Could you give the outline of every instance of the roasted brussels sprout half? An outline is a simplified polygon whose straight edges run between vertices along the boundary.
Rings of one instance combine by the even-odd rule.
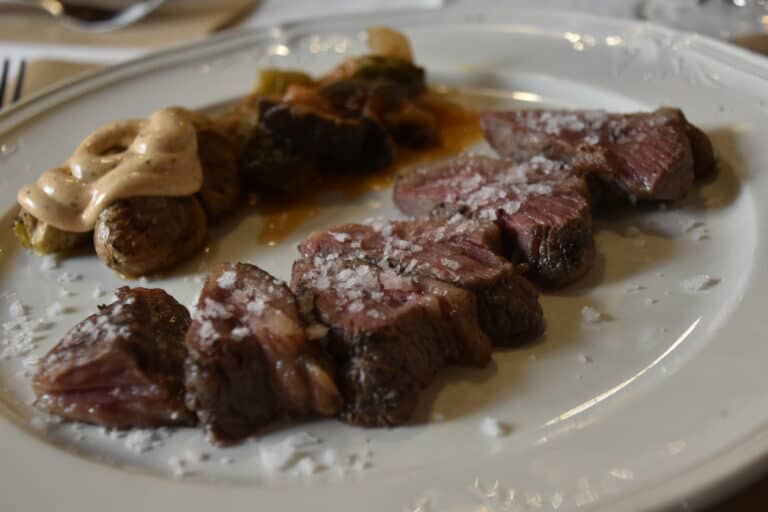
[[[312,173],[309,163],[285,140],[262,128],[256,127],[252,132],[242,151],[239,163],[240,174],[244,184],[249,190],[260,193],[286,195],[293,195],[306,189],[312,180]]]
[[[256,88],[255,93],[263,96],[280,95],[284,94],[290,85],[309,85],[313,84],[312,78],[308,75],[302,72],[291,70],[285,70],[270,68],[259,70],[258,84]]]
[[[198,199],[193,196],[179,197],[144,197],[121,200],[104,209],[99,216],[94,231],[94,244],[96,252],[106,265],[126,276],[138,276],[152,274],[172,267],[198,252],[202,247],[206,237],[207,225],[206,215]]]
[[[408,90],[411,94],[417,94],[421,92],[425,89],[425,74],[424,69],[415,65],[409,61],[397,58],[377,55],[367,55],[357,59],[357,66],[351,78],[363,80],[388,80],[406,86]]]
[[[400,109],[383,115],[382,121],[387,131],[398,144],[414,148],[424,148],[437,145],[439,137],[439,129],[434,115],[427,110],[406,102]]]
[[[220,217],[236,209],[240,202],[241,191],[235,152],[229,140],[213,130],[202,130],[197,132],[198,142],[198,154],[203,172],[203,185],[198,195],[208,216],[213,219]]]
[[[323,172],[334,174],[362,173],[379,170],[391,164],[394,159],[394,148],[390,138],[379,122],[374,117],[362,116],[355,118],[342,117],[300,104],[294,105],[264,101],[262,105],[261,127],[287,141],[303,155],[314,160]]]
[[[70,251],[85,245],[90,238],[90,233],[80,233],[64,231],[54,227],[47,223],[42,222],[27,211],[22,209],[15,220],[13,228],[15,235],[23,246],[40,254],[60,253]]]
[[[320,89],[319,94],[329,102],[335,110],[347,117],[372,116],[379,120],[390,135],[398,144],[416,148],[430,147],[437,143],[438,135],[438,126],[434,115],[426,109],[418,105],[414,99],[410,98],[406,86],[387,80],[356,80],[350,79],[337,81]]]

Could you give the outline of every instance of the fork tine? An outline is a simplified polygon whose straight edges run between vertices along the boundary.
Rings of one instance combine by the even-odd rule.
[[[10,62],[7,58],[3,60],[2,74],[0,76],[0,108],[2,108],[4,104],[4,100],[6,87],[9,77],[9,72]]]
[[[16,81],[13,93],[11,100],[11,104],[18,102],[21,98],[23,85],[25,74],[26,63],[25,59],[20,59],[19,66],[16,77]]]

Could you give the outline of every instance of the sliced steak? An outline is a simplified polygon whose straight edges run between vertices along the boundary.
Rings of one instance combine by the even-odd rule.
[[[502,244],[500,229],[492,222],[470,220],[458,214],[448,219],[420,219],[405,221],[375,220],[366,224],[348,224],[313,233],[299,245],[299,250],[305,258],[324,257],[339,257],[366,261],[377,264],[381,269],[392,269],[400,275],[416,275],[445,281],[472,292],[477,300],[480,325],[495,345],[510,345],[538,334],[543,330],[543,315],[536,290],[526,279],[520,276],[513,265],[499,255]]]
[[[325,329],[319,326],[309,326],[300,315],[295,297],[285,284],[253,265],[239,263],[223,265],[209,275],[201,293],[191,327],[186,339],[189,352],[186,364],[187,405],[195,412],[214,442],[224,443],[250,436],[279,414],[307,415],[314,414],[330,416],[337,414],[341,399],[335,384],[333,368],[321,345]]]
[[[495,221],[506,235],[510,258],[528,263],[533,278],[552,288],[564,286],[583,276],[591,267],[595,257],[595,250],[590,209],[590,193],[585,179],[573,174],[569,166],[540,157],[535,157],[523,164],[476,155],[466,154],[430,166],[420,168],[399,177],[395,187],[394,198],[396,204],[405,213],[417,216],[427,215],[436,208],[460,208],[476,218]]]
[[[56,346],[41,359],[33,383],[38,407],[65,418],[118,428],[194,424],[194,415],[184,405],[184,361],[186,354],[184,338],[190,323],[189,311],[162,290],[124,287],[117,291],[118,300],[107,306],[99,306],[99,312],[90,316],[72,328]]]
[[[329,327],[329,351],[339,365],[339,382],[345,401],[340,417],[350,424],[365,426],[394,426],[407,422],[417,403],[419,390],[428,384],[439,369],[446,364],[484,366],[490,361],[491,342],[478,326],[476,301],[472,294],[453,285],[433,279],[402,276],[391,270],[385,270],[371,263],[336,257],[315,256],[294,262],[292,284],[304,311],[312,311],[320,321]]]
[[[568,163],[575,171],[593,174],[611,188],[619,187],[631,200],[678,200],[690,191],[695,175],[705,175],[712,171],[714,160],[710,143],[705,134],[689,123],[679,109],[663,108],[649,113],[611,114],[601,111],[560,111],[532,110],[497,112],[486,112],[481,117],[482,126],[488,141],[500,155],[521,162],[540,156]]]

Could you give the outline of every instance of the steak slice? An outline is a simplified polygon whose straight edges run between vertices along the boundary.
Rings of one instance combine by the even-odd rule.
[[[194,415],[184,405],[183,369],[186,352],[183,340],[190,322],[189,311],[162,290],[124,287],[117,291],[117,300],[111,304],[99,306],[99,311],[73,327],[53,349],[40,360],[38,370],[32,382],[37,398],[36,405],[49,412],[69,419],[118,428],[194,424]]]
[[[487,140],[501,156],[520,162],[539,156],[568,163],[578,172],[592,173],[611,188],[619,188],[632,200],[676,200],[685,196],[691,189],[695,175],[705,175],[712,172],[714,161],[711,144],[705,134],[688,122],[680,109],[662,108],[653,112],[628,114],[611,114],[601,111],[558,111],[536,110],[485,112],[480,118]]]
[[[189,353],[186,363],[187,406],[194,410],[213,442],[224,443],[238,440],[253,434],[262,426],[280,414],[306,415],[315,414],[330,416],[337,414],[341,399],[335,384],[331,362],[323,352],[322,341],[325,329],[307,325],[300,315],[295,297],[285,284],[253,265],[239,263],[223,265],[209,275],[201,293],[191,327],[186,339]]]
[[[584,275],[592,266],[596,255],[592,227],[589,190],[585,179],[574,174],[568,165],[537,156],[522,164],[471,154],[464,154],[428,167],[423,167],[398,177],[394,193],[394,201],[403,212],[414,216],[426,215],[440,207],[458,208],[479,219],[495,221],[506,236],[509,256],[514,260],[521,260],[529,264],[529,271],[536,280],[549,287],[565,286]]]
[[[339,417],[345,422],[363,426],[394,426],[407,422],[417,403],[419,390],[427,385],[439,369],[447,364],[483,366],[490,362],[491,342],[478,326],[476,301],[472,294],[453,285],[433,279],[402,276],[367,262],[329,256],[298,259],[293,266],[292,285],[304,310],[313,312],[321,322],[328,326],[329,351],[339,367],[339,383],[346,402]]]
[[[448,219],[419,219],[404,221],[375,220],[365,224],[348,224],[313,233],[299,245],[299,250],[305,258],[332,256],[366,261],[377,264],[381,269],[392,269],[400,275],[416,275],[448,282],[471,292],[477,300],[480,326],[496,345],[505,346],[535,336],[543,330],[543,315],[536,290],[525,278],[521,277],[511,263],[498,255],[502,244],[500,229],[492,222],[470,220],[458,214]]]

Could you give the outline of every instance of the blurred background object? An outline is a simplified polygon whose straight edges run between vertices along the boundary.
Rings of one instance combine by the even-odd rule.
[[[650,21],[665,25],[685,31],[698,33],[724,39],[728,39],[750,35],[764,33],[768,24],[768,9],[766,0],[647,0],[640,6],[640,13],[642,17]]]
[[[41,11],[76,29],[99,31],[108,31],[115,30],[131,24],[143,18],[152,12],[165,2],[165,0],[147,0],[128,2],[106,1],[102,2],[69,0],[0,0],[0,5],[13,6]]]
[[[103,66],[135,57],[158,48],[183,44],[232,27],[270,26],[282,22],[357,12],[403,9],[431,9],[454,5],[465,5],[478,12],[495,8],[524,8],[572,10],[630,19],[644,19],[681,29],[727,39],[755,51],[768,54],[766,0],[167,0],[160,5],[144,4],[154,9],[150,12],[132,12],[135,18],[122,20],[134,22],[117,30],[102,32],[80,30],[72,24],[61,23],[47,12],[19,4],[21,0],[15,0],[12,5],[6,1],[0,2],[0,107],[45,88]],[[742,510],[764,510],[768,492],[768,478],[713,510],[720,512]],[[72,6],[91,8],[91,16],[105,15],[103,9],[120,10],[137,5],[137,0],[65,0],[72,14]],[[54,0],[29,0],[56,9]]]

